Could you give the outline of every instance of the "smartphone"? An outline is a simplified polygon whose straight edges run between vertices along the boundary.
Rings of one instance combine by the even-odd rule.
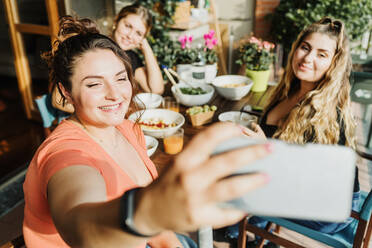
[[[260,172],[270,175],[270,181],[265,185],[252,191],[240,198],[227,202],[221,203],[221,207],[231,207],[241,209],[253,215],[290,218],[336,222],[344,221],[350,216],[356,163],[356,154],[351,148],[335,145],[326,145],[316,144],[296,145],[277,140],[257,140],[243,136],[219,144],[213,154],[223,153],[230,150],[261,143],[268,142],[273,143],[273,152],[267,156],[243,167],[232,175]]]

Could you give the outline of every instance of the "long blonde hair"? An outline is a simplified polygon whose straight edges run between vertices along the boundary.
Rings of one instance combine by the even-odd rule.
[[[307,36],[313,33],[318,33],[325,34],[336,41],[337,47],[330,67],[314,89],[306,94],[303,100],[292,109],[288,115],[279,122],[279,127],[273,137],[281,139],[292,143],[303,144],[310,141],[315,143],[328,144],[337,144],[340,137],[340,129],[344,130],[346,141],[346,145],[355,148],[355,123],[351,111],[349,78],[352,64],[349,49],[349,42],[344,28],[344,24],[340,21],[325,17],[319,21],[310,25],[301,32],[292,46],[285,72],[282,77],[265,110],[267,111],[280,102],[297,92],[300,88],[300,81],[295,75],[292,66],[292,61],[296,50]]]

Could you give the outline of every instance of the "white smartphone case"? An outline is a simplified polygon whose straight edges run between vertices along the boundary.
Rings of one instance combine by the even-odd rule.
[[[268,184],[249,193],[244,197],[220,204],[221,206],[238,208],[254,215],[291,218],[337,222],[343,221],[350,215],[354,181],[356,158],[355,152],[351,149],[343,146],[311,144],[301,145],[295,145],[276,140],[269,140],[274,146],[272,154],[240,169],[237,173],[265,172],[272,178]],[[242,147],[263,142],[244,137],[229,140],[219,145],[215,150],[215,154]]]

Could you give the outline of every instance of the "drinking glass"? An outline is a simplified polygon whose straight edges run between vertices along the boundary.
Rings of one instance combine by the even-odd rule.
[[[179,112],[179,104],[176,100],[175,98],[171,97],[167,96],[169,97],[164,97],[163,99],[163,103],[162,105],[164,109],[173,110],[171,111]]]
[[[163,138],[164,151],[168,154],[176,154],[182,151],[183,146],[184,130],[185,129],[180,128],[174,133],[170,135]]]

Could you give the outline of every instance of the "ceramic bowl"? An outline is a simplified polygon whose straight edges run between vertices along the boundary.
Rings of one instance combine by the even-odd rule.
[[[230,100],[239,100],[248,94],[253,84],[253,81],[249,78],[245,76],[237,75],[226,75],[222,76],[219,76],[214,79],[212,83],[213,86],[215,86],[217,92],[223,97]]]
[[[258,119],[257,116],[251,115],[247,113],[238,111],[230,111],[222,113],[218,116],[219,121],[228,121],[233,122],[239,124],[243,126],[250,127],[253,122],[256,123]]]
[[[130,115],[128,119],[134,122],[139,118],[138,122],[146,124],[141,126],[142,131],[143,129],[144,134],[157,138],[161,138],[170,135],[174,133],[184,124],[185,120],[184,116],[181,114],[170,110],[162,109],[145,109],[147,110],[142,110],[135,112]],[[172,126],[164,127],[158,128],[160,127],[153,127],[162,123],[168,125],[174,124]]]
[[[145,139],[147,151],[147,153],[149,157],[155,152],[157,148],[159,143],[158,140],[153,137],[146,135],[145,134]]]
[[[194,106],[207,104],[212,98],[215,90],[213,86],[207,84],[201,83],[192,83],[191,85],[194,87],[199,87],[206,91],[207,93],[200,95],[191,95],[179,93],[175,87],[177,86],[172,86],[171,90],[174,96],[177,100],[177,101],[186,106]],[[180,88],[190,88],[190,86],[184,83],[179,83],[178,86]]]
[[[160,106],[163,100],[162,96],[152,93],[140,93],[136,95],[135,95],[133,99],[137,104],[140,108],[145,109],[151,109],[156,108]]]

